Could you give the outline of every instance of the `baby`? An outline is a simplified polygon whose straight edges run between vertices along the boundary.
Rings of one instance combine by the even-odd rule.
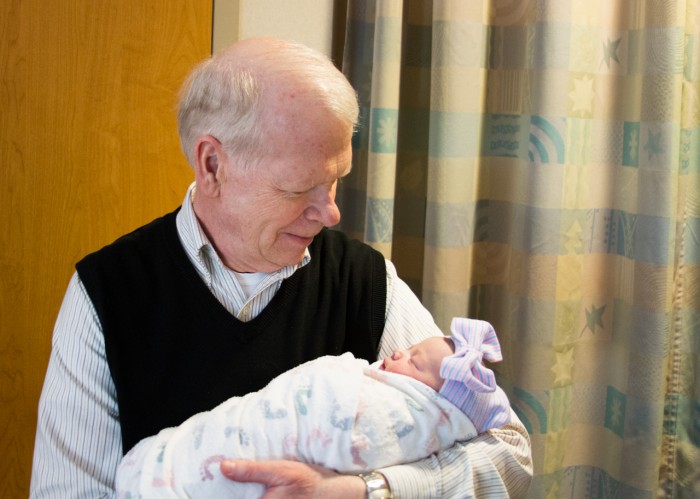
[[[494,373],[481,362],[483,358],[493,362],[501,361],[500,347],[492,326],[483,321],[455,317],[451,326],[452,337],[432,337],[371,364],[348,353],[338,356],[327,356],[305,363],[275,378],[263,390],[228,400],[211,411],[195,415],[176,428],[169,428],[140,442],[123,458],[117,473],[116,485],[119,497],[213,497],[217,496],[260,497],[264,492],[263,485],[233,482],[222,476],[218,465],[224,458],[284,459],[322,465],[346,473],[357,473],[420,459],[491,428],[504,425],[510,421],[510,406],[506,395],[496,384]]]

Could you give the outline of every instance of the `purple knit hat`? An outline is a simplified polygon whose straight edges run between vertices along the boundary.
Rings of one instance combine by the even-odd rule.
[[[471,419],[479,433],[494,427],[502,426],[510,421],[510,406],[507,396],[496,383],[495,374],[483,364],[482,359],[497,363],[502,360],[500,345],[493,327],[487,322],[479,320],[463,318],[453,318],[451,326],[452,337],[455,347],[455,353],[442,360],[440,375],[445,381],[439,393],[463,411]]]

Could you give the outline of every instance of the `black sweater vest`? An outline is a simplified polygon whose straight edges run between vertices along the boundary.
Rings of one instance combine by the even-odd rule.
[[[177,234],[174,211],[125,236],[80,261],[76,267],[100,320],[104,336],[108,364],[116,387],[124,453],[141,439],[168,427],[178,425],[195,413],[211,409],[228,398],[259,390],[278,374],[313,358],[350,351],[358,357],[374,361],[385,322],[386,290],[386,270],[383,257],[373,249],[336,231],[324,229],[310,246],[311,261],[285,281],[271,302],[255,319],[244,323],[232,316],[213,296],[190,263]]]

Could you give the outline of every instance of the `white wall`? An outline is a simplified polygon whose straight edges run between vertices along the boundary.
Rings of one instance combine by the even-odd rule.
[[[333,0],[214,0],[214,25],[213,48],[215,52],[240,39],[256,36],[268,35],[297,41],[310,46],[330,56],[332,40]]]

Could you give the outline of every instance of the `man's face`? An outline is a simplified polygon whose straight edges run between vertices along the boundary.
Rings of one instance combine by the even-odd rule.
[[[283,112],[267,120],[265,130],[265,150],[257,164],[246,167],[235,163],[233,158],[224,153],[219,158],[221,186],[220,194],[207,224],[207,230],[225,264],[234,270],[241,272],[269,272],[301,261],[305,250],[323,227],[336,225],[341,217],[335,202],[336,189],[338,180],[349,173],[351,166],[351,130],[329,117],[327,112],[287,104]]]

